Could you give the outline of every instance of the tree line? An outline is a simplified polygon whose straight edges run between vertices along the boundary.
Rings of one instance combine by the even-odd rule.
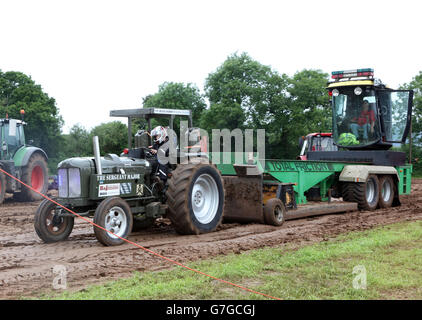
[[[331,132],[331,109],[326,88],[329,75],[321,70],[305,69],[297,72],[292,76],[280,73],[269,66],[264,65],[250,57],[247,53],[231,54],[215,71],[206,76],[203,94],[195,84],[187,83],[164,82],[159,87],[157,92],[142,98],[143,108],[154,107],[176,109],[191,109],[193,114],[193,125],[206,130],[210,133],[212,129],[266,129],[266,158],[276,158],[295,159],[299,152],[298,138],[311,132]],[[9,113],[9,117],[19,117],[20,108],[25,108],[25,119],[28,123],[26,130],[27,139],[32,139],[34,144],[46,150],[51,159],[50,167],[53,171],[59,161],[69,157],[92,155],[92,136],[96,135],[100,136],[100,147],[103,153],[120,153],[127,145],[127,125],[118,121],[103,123],[89,130],[78,124],[73,126],[68,134],[62,134],[63,120],[56,106],[54,98],[49,97],[30,77],[18,72],[0,72],[0,111]],[[415,170],[422,170],[418,160],[422,163],[422,71],[412,79],[400,87],[415,89],[413,119],[413,153],[415,160]],[[134,122],[134,132],[145,125],[141,119]],[[402,147],[408,152],[408,144]]]

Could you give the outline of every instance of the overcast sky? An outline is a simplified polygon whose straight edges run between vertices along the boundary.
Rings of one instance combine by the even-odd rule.
[[[422,1],[297,1],[236,1],[232,0],[192,1],[125,1],[62,0],[44,1],[0,0],[0,67],[2,71],[20,71],[31,76],[56,102],[65,121],[64,133],[77,122],[88,128],[116,119],[108,117],[110,109],[141,107],[143,96],[157,92],[158,85],[166,81],[193,83],[203,90],[205,77],[223,63],[227,56],[235,52],[247,52],[251,57],[281,73],[292,74],[305,68],[321,69],[325,71],[371,67],[375,69],[375,75],[393,87],[411,80],[422,68]]]

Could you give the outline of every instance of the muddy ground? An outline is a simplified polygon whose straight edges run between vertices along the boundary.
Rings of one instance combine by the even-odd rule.
[[[67,271],[67,287],[72,290],[80,289],[90,284],[99,283],[131,275],[133,271],[156,270],[171,267],[171,263],[162,260],[130,244],[114,247],[103,247],[94,236],[92,226],[81,219],[76,219],[74,229],[68,241],[51,244],[43,244],[35,233],[33,225],[33,215],[39,203],[15,203],[8,199],[0,208],[0,299],[14,299],[24,296],[38,296],[43,293],[53,291],[53,279],[58,275],[52,272],[55,265],[65,266]],[[224,224],[217,232],[196,236],[181,236],[175,233],[167,220],[157,221],[155,226],[148,230],[132,234],[130,240],[158,253],[180,262],[186,262],[231,253],[238,253],[252,249],[270,246],[278,246],[288,243],[306,244],[326,240],[341,233],[367,229],[400,221],[422,220],[422,179],[413,181],[411,196],[402,196],[402,206],[388,209],[381,209],[374,212],[356,212],[341,214],[334,214],[288,221],[281,227],[256,224]]]

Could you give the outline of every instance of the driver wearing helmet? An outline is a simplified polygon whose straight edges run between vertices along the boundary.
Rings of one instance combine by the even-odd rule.
[[[153,167],[153,172],[157,171],[156,174],[164,183],[167,179],[168,168],[167,165],[161,164],[159,160],[161,155],[161,157],[169,157],[169,147],[165,144],[169,139],[167,132],[165,128],[161,126],[156,126],[151,132],[151,136],[154,142],[152,146],[149,146],[150,152],[156,157],[157,161]]]

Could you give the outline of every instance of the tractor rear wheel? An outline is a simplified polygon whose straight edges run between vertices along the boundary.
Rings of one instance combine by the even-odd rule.
[[[46,159],[41,155],[36,153],[32,155],[27,164],[22,170],[22,176],[21,180],[26,184],[32,187],[35,191],[32,190],[23,185],[20,194],[16,194],[19,201],[36,201],[44,198],[39,194],[46,194],[48,187],[48,171]]]
[[[119,197],[111,197],[103,200],[96,209],[94,216],[94,223],[101,227],[94,226],[94,232],[97,240],[106,246],[113,246],[122,244],[132,230],[133,218],[130,207],[127,202]]]
[[[35,214],[34,225],[35,230],[37,234],[45,243],[49,243],[61,241],[66,240],[69,236],[73,229],[74,223],[74,217],[70,216],[65,216],[61,217],[56,215],[55,212],[57,205],[49,200],[46,199],[41,202]]]
[[[2,204],[4,200],[5,196],[6,186],[6,178],[3,172],[0,172],[0,204]]]
[[[168,217],[171,221],[176,231],[180,234],[198,234],[212,232],[218,227],[222,220],[224,205],[224,189],[222,177],[218,169],[213,165],[201,163],[194,164],[178,165],[176,169],[172,172],[172,176],[169,180],[167,193],[167,202],[169,209]]]
[[[276,226],[280,226],[284,223],[285,219],[286,208],[281,200],[277,198],[272,198],[267,201],[264,207],[264,219],[265,223],[271,225]]]
[[[342,194],[343,196],[343,200],[349,202],[357,202],[359,210],[374,210],[377,208],[379,200],[380,186],[378,178],[376,175],[369,175],[365,183],[345,183],[343,186],[343,190]]]

